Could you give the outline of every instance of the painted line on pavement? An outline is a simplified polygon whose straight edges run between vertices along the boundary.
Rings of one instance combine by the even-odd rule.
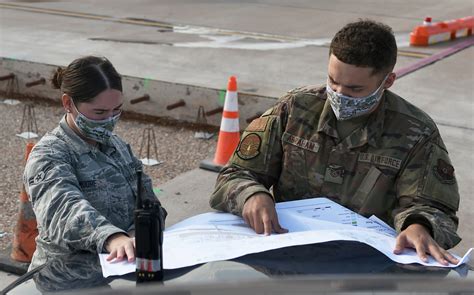
[[[427,66],[445,58],[451,55],[469,47],[474,45],[474,37],[471,37],[466,40],[450,47],[440,52],[425,58],[413,64],[400,69],[395,72],[398,79],[417,70]]]

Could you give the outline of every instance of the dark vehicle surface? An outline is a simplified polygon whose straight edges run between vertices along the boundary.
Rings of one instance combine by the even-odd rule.
[[[392,261],[376,250],[362,243],[345,241],[337,241],[324,243],[283,248],[249,255],[227,261],[218,261],[185,268],[164,271],[164,283],[148,283],[136,284],[134,274],[104,278],[97,254],[83,253],[52,260],[38,270],[31,272],[20,278],[4,290],[9,294],[36,294],[49,293],[112,294],[277,294],[359,293],[364,292],[389,294],[412,293],[439,294],[474,294],[474,269],[468,263],[455,268],[426,267],[418,264],[402,265]]]

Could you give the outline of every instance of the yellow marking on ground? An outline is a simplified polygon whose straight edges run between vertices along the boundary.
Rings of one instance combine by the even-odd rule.
[[[155,21],[151,21],[134,19],[119,19],[108,16],[66,11],[62,10],[39,8],[21,5],[6,3],[0,3],[0,8],[4,8],[18,10],[64,16],[68,16],[89,19],[108,21],[126,24],[166,28],[172,29],[174,25]],[[276,41],[280,41],[284,40],[289,41],[295,41],[300,39],[288,36],[280,36],[262,33],[250,32],[242,32],[230,30],[224,30],[218,29],[219,34],[226,35],[233,35],[248,36],[256,39]]]
[[[103,16],[83,13],[77,12],[72,12],[54,9],[49,9],[32,7],[12,4],[8,3],[0,3],[0,8],[3,8],[19,10],[34,12],[49,14],[78,17],[83,18],[92,19],[103,20],[108,18],[107,16]]]
[[[398,55],[401,56],[413,57],[420,58],[425,58],[431,56],[431,54],[424,53],[414,52],[399,50],[398,51]]]
[[[174,26],[170,24],[157,22],[155,21],[138,20],[128,19],[115,19],[113,20],[120,23],[131,24],[140,25],[144,26],[148,26],[164,28],[168,28],[172,29]]]
[[[0,8],[4,8],[49,14],[64,16],[68,16],[89,19],[116,22],[126,24],[146,26],[165,28],[173,29],[174,25],[155,21],[140,20],[134,19],[119,19],[103,15],[98,15],[86,13],[65,11],[64,10],[40,8],[8,3],[0,3]],[[297,41],[301,39],[289,36],[282,36],[262,33],[250,32],[242,32],[230,30],[218,30],[219,34],[228,35],[233,35],[246,36],[261,40],[274,41]],[[399,50],[397,55],[402,56],[419,58],[423,58],[431,56],[430,54]]]

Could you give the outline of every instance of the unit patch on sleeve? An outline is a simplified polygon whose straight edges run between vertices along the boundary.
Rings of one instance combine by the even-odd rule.
[[[247,132],[262,132],[266,130],[267,122],[268,124],[269,117],[261,117],[254,120],[250,123],[246,129]]]
[[[243,138],[240,144],[236,153],[238,157],[244,160],[248,160],[257,157],[260,153],[260,149],[262,141],[260,136],[258,134],[254,133],[250,133]]]
[[[442,159],[439,158],[437,161],[437,165],[433,167],[434,173],[436,177],[440,180],[440,182],[447,184],[454,184],[455,182],[454,171],[454,167]]]

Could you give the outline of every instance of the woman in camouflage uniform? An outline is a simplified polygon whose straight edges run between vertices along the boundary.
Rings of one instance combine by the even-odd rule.
[[[29,269],[45,263],[47,259],[78,251],[110,252],[108,259],[122,259],[126,257],[133,262],[135,246],[133,236],[133,215],[137,185],[137,170],[142,169],[142,164],[133,154],[130,146],[112,132],[115,125],[121,115],[123,102],[121,77],[108,59],[100,57],[88,56],[74,60],[66,69],[58,68],[52,79],[53,85],[62,92],[62,103],[66,113],[55,129],[47,134],[36,144],[29,157],[24,174],[24,180],[37,219],[39,234],[36,240],[37,246]],[[150,178],[144,174],[142,180],[144,198],[156,198],[153,192]]]

